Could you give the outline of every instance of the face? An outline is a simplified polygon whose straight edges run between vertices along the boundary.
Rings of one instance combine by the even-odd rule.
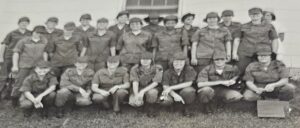
[[[128,15],[121,15],[123,16],[119,16],[117,20],[118,20],[119,24],[120,23],[126,24],[129,18],[129,17],[126,16]]]
[[[226,62],[227,61],[223,58],[221,59],[214,59],[214,62],[217,67],[221,67],[225,66]]]
[[[222,19],[224,22],[231,22],[233,17],[234,16],[223,16]]]
[[[192,16],[187,17],[184,21],[184,24],[192,25],[194,20],[194,17]]]
[[[106,22],[101,22],[97,23],[97,28],[101,30],[106,29],[107,29],[108,23]]]
[[[175,70],[179,70],[184,68],[183,67],[185,66],[185,60],[174,60],[173,62],[173,66]]]
[[[26,29],[28,27],[29,23],[30,22],[26,22],[25,21],[21,22],[18,24],[19,28],[24,29]]]
[[[130,27],[132,30],[133,31],[141,30],[142,26],[140,22],[132,22],[134,23],[130,23]]]
[[[113,62],[115,63],[107,62],[107,65],[108,69],[113,70],[114,70],[119,66],[119,62]]]
[[[79,62],[75,63],[76,68],[80,70],[81,70],[85,69],[88,65],[87,63],[77,63]]]
[[[268,12],[266,14],[265,12],[264,19],[265,21],[270,22],[272,21],[272,14]]]
[[[53,22],[47,22],[46,25],[46,27],[50,29],[54,29],[57,25],[57,23]]]
[[[33,32],[32,35],[33,37],[38,38],[41,36],[41,33]]]
[[[249,15],[252,21],[257,21],[261,20],[263,15],[261,14],[263,13],[258,13],[256,14],[251,14]]]
[[[217,25],[218,23],[218,18],[207,18],[207,21],[208,25]]]
[[[170,21],[165,22],[165,27],[169,29],[171,29],[175,28],[175,27],[177,24],[177,22],[172,20],[168,20]]]
[[[90,20],[86,19],[81,19],[80,23],[81,23],[82,26],[89,26],[90,24]]]
[[[64,29],[64,35],[67,36],[72,36],[72,34],[74,30],[68,30]]]
[[[151,65],[152,60],[150,59],[141,59],[141,61],[140,61],[142,66],[147,66]]]
[[[262,63],[269,63],[271,60],[271,56],[269,55],[258,55],[258,61]]]
[[[159,19],[155,18],[151,18],[150,20],[150,24],[155,24],[155,25],[159,24]]]
[[[45,76],[50,70],[50,68],[43,68],[37,67],[36,66],[35,71],[39,76]]]

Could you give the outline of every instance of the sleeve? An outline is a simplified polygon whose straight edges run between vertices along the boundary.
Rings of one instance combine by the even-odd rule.
[[[225,37],[224,37],[226,42],[231,41],[232,40],[232,36],[229,30],[226,28],[226,29],[225,33],[226,31]]]
[[[131,68],[130,75],[130,80],[131,82],[135,81],[139,81],[139,78],[137,70],[138,70],[138,65],[135,65],[135,66]]]
[[[118,40],[117,45],[116,43],[116,48],[117,50],[121,50],[123,46],[123,42],[124,44],[123,39],[125,38],[123,38],[125,34],[122,34]]]
[[[21,39],[21,41],[20,39],[13,50],[13,52],[17,52],[18,53],[22,52],[24,48],[24,44],[25,40]]]
[[[11,33],[9,33],[9,35],[8,33],[1,44],[9,45],[11,40]]]
[[[191,40],[193,42],[198,42],[200,39],[200,30],[198,30],[192,35]]]
[[[271,27],[271,28],[269,32],[269,36],[271,40],[278,39],[278,35],[277,31],[276,31],[274,26],[271,24],[270,23]]]
[[[171,81],[170,77],[169,73],[170,74],[168,70],[167,71],[163,73],[163,78],[162,85],[166,85],[169,86],[170,84],[170,79]]]
[[[100,78],[101,74],[101,70],[97,72],[96,72],[92,80],[92,84],[100,84],[101,82]]]
[[[242,32],[243,34],[242,30],[243,26],[242,24],[239,28],[239,30],[238,28],[235,32],[234,30],[234,36],[233,34],[234,38],[242,38],[243,35]]]
[[[232,32],[232,39],[239,38],[240,38],[241,24],[237,24],[237,28]]]
[[[22,85],[19,90],[21,92],[23,92],[30,91],[28,92],[32,91],[32,87],[31,84],[32,86],[31,75],[27,77],[26,76],[25,80],[24,80]]]
[[[60,86],[62,88],[72,85],[74,84],[70,81],[69,75],[70,77],[69,71],[71,70],[66,70],[62,75],[61,77]]]
[[[206,82],[210,79],[208,79],[209,75],[208,74],[209,66],[205,67],[202,71],[200,71],[197,77],[197,82]]]
[[[181,35],[182,33],[181,37],[182,35],[181,39],[182,43],[183,46],[190,45],[188,33],[186,30],[182,30],[182,31]]]
[[[117,37],[115,33],[111,32],[111,36],[110,45],[109,43],[110,47],[116,47],[117,43]]]
[[[162,66],[158,65],[156,65],[155,74],[155,75],[152,80],[154,82],[161,83],[162,81],[163,74],[163,70]]]
[[[241,74],[241,72],[237,66],[233,66],[234,74],[234,76],[240,76]]]
[[[254,81],[254,78],[252,74],[252,69],[253,67],[251,63],[250,65],[248,65],[245,71],[245,73],[243,77],[243,80],[248,81]]]
[[[159,44],[158,37],[157,33],[156,35],[155,33],[152,39],[151,47],[153,48],[157,48]]]
[[[189,67],[191,66],[187,67],[187,70],[185,76],[185,82],[187,82],[194,81],[197,75],[196,71],[191,67]]]

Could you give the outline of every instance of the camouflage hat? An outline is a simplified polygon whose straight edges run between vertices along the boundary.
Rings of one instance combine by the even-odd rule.
[[[110,56],[107,60],[107,62],[111,63],[115,63],[120,62],[120,57],[118,56]]]
[[[205,22],[207,22],[207,19],[210,18],[218,18],[218,22],[219,21],[221,20],[217,12],[211,12],[207,14],[204,20],[203,18],[204,23]]]
[[[51,63],[47,61],[41,60],[39,61],[35,64],[35,67],[44,68],[51,68]]]
[[[128,11],[122,11],[120,12],[119,12],[116,18],[117,20],[120,16],[125,15],[128,17],[130,16],[130,15]]]
[[[255,47],[257,47],[257,51],[256,54],[260,56],[261,55],[271,55],[272,53],[272,49],[270,45],[264,44],[259,44]]]
[[[164,23],[166,23],[168,21],[173,21],[178,22],[178,17],[174,15],[169,15],[164,18]]]
[[[88,20],[92,20],[92,18],[90,14],[83,14],[82,16],[81,14],[80,21],[84,19]]]
[[[149,52],[144,52],[146,53],[142,53],[141,58],[142,59],[153,59],[153,54]]]
[[[58,23],[58,21],[59,21],[57,17],[49,17],[46,22],[51,22]]]
[[[261,8],[255,7],[248,10],[249,15],[254,14],[258,14],[263,12]]]
[[[88,63],[89,60],[88,57],[84,56],[82,57],[78,57],[76,61],[78,63]]]
[[[129,24],[133,23],[138,22],[141,24],[143,24],[142,20],[140,18],[134,17],[129,20]]]
[[[108,19],[103,17],[103,18],[98,19],[97,22],[98,23],[108,23],[110,21]]]
[[[186,60],[187,59],[187,55],[182,52],[178,52],[176,53],[175,53],[173,57],[175,61],[176,60]]]
[[[36,26],[35,26],[33,30],[33,32],[39,33],[43,33],[42,34],[46,32],[46,28],[44,26],[40,25]]]
[[[195,18],[195,14],[191,13],[186,13],[188,14],[183,15],[181,19],[181,22],[184,22],[186,18],[191,17]]]
[[[160,22],[165,18],[159,16],[159,14],[154,12],[150,13],[149,13],[148,17],[144,18],[145,23],[146,22],[150,22],[150,19],[158,19],[159,23]]]
[[[73,22],[68,22],[64,25],[64,29],[69,30],[70,31],[75,29],[76,27],[75,23]]]
[[[30,19],[27,17],[22,17],[18,20],[18,24],[22,22],[26,22],[30,23]]]
[[[213,57],[214,61],[216,59],[226,59],[226,53],[224,52],[214,52]]]
[[[220,17],[233,16],[234,16],[234,12],[231,10],[225,10],[222,12],[222,16]]]

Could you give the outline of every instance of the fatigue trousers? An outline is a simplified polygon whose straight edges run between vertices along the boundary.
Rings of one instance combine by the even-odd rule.
[[[212,63],[212,59],[210,58],[200,58],[196,60],[198,61],[198,63],[195,67],[194,65],[193,67],[197,73],[201,72],[202,70],[203,69],[207,66],[211,64]]]
[[[72,91],[67,88],[61,88],[61,89],[57,91],[56,99],[55,100],[55,104],[57,107],[61,107],[65,106],[66,102],[69,101],[75,101],[75,104],[79,106],[86,106],[92,104],[92,102],[90,98],[91,97],[86,98],[81,96],[82,95],[78,92]]]
[[[14,98],[19,98],[21,96],[21,92],[19,90],[22,85],[25,78],[31,73],[33,68],[20,68],[18,73],[17,74],[16,78],[16,82],[12,89],[11,97],[12,96]]]
[[[200,88],[197,92],[200,103],[207,103],[211,102],[214,98],[216,98],[220,99],[226,103],[233,102],[240,100],[243,96],[239,91],[225,87],[221,87],[224,85],[217,85],[220,87],[214,86],[216,87],[204,87]]]
[[[88,68],[92,69],[95,73],[96,72],[101,69],[106,67],[106,62],[105,61],[101,62],[90,61],[88,65]]]
[[[186,105],[192,104],[194,101],[196,97],[196,90],[192,87],[188,87],[181,89],[178,94],[182,97]],[[166,99],[160,102],[161,104],[161,105],[165,106],[169,106],[173,104],[174,102],[174,100],[172,96],[170,95],[168,95]]]
[[[116,112],[120,111],[121,110],[120,107],[120,103],[124,102],[125,99],[128,95],[128,91],[124,89],[118,89],[115,93],[108,96],[104,96],[98,93],[94,93],[92,97],[92,101],[97,104],[109,105],[111,102],[113,106],[113,110]],[[108,101],[111,99],[112,99],[112,102]]]
[[[144,102],[145,100],[144,104],[150,105],[148,104],[153,104],[157,103],[157,102],[159,91],[157,88],[155,88],[148,90],[144,95]],[[131,105],[134,107],[139,107],[143,105],[143,104],[139,106]],[[130,94],[133,95],[133,92]]]
[[[238,60],[237,65],[239,69],[239,70],[241,73],[243,75],[248,65],[255,60],[253,57],[243,55],[239,55],[239,62]]]
[[[51,92],[51,93],[45,96],[45,98],[44,96],[42,100],[43,108],[47,108],[54,105],[54,102],[56,94],[55,92]],[[28,99],[24,96],[26,95],[21,95],[20,99],[19,100],[20,104],[20,108],[25,109],[30,109],[34,108],[34,104]],[[35,96],[37,96],[36,94]]]
[[[12,64],[12,58],[6,58],[8,59],[4,59],[3,65],[1,66],[0,75],[0,92],[2,91],[6,84],[8,77],[11,72]]]

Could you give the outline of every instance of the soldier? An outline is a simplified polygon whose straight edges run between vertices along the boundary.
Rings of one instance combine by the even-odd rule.
[[[89,14],[85,14],[81,15],[81,16],[79,20],[81,24],[82,25],[78,26],[75,30],[75,33],[83,36],[88,36],[92,35],[95,31],[96,30],[92,25],[91,27],[90,23],[92,19],[91,15]]]
[[[129,92],[128,93],[128,88],[130,87],[128,71],[125,67],[120,67],[120,60],[119,56],[112,56],[107,59],[107,68],[100,69],[95,75],[92,81],[92,89],[93,93],[92,100],[95,102],[93,103],[102,104],[105,109],[109,109],[112,103],[114,113],[117,114],[121,113],[121,109],[120,104],[123,103]]]
[[[190,112],[190,105],[195,99],[196,95],[196,91],[192,86],[193,82],[195,79],[197,74],[193,68],[186,63],[187,59],[187,57],[185,53],[179,52],[180,53],[175,53],[174,57],[172,61],[172,67],[165,71],[163,75],[163,80],[162,84],[163,86],[163,90],[160,98],[161,102],[161,104],[165,106],[169,106],[175,103],[177,103],[174,105],[180,105],[183,115],[189,117],[194,115]]]
[[[6,36],[2,43],[3,44],[5,45],[5,48],[3,56],[3,65],[1,66],[0,75],[0,91],[2,92],[4,87],[5,87],[8,77],[11,72],[12,64],[13,50],[15,47],[18,41],[25,37],[27,37],[31,36],[31,30],[30,32],[27,28],[30,22],[30,19],[27,17],[21,17],[18,22],[18,29],[14,30],[8,34]]]
[[[272,52],[271,47],[267,44],[261,44],[258,46],[257,55],[257,62],[253,62],[248,65],[246,69],[245,74],[243,79],[246,81],[247,89],[244,93],[244,99],[247,101],[255,101],[260,99],[273,98],[278,99],[282,101],[287,101],[292,100],[295,94],[295,86],[288,81],[289,74],[289,70],[285,67],[285,64],[278,60],[272,60],[271,56]]]
[[[188,41],[187,36],[183,36],[180,29],[176,29],[175,27],[178,22],[178,17],[173,15],[169,15],[164,18],[164,22],[165,26],[166,29],[155,34],[152,40],[153,53],[155,56],[155,62],[163,67],[164,70],[168,69],[169,65],[169,59],[172,58],[174,53],[179,52],[183,52],[187,54],[187,51],[183,51],[183,49],[187,50]]]
[[[215,98],[226,103],[232,102],[240,100],[243,96],[240,92],[241,91],[241,87],[239,84],[239,71],[237,66],[233,66],[228,64],[226,64],[226,53],[214,53],[213,60],[213,64],[211,64],[207,66],[198,74],[197,83],[199,89],[198,91],[198,95],[200,102],[204,104],[204,111],[205,113],[209,113],[213,112],[211,101]]]
[[[69,22],[64,25],[64,31],[63,35],[54,40],[52,43],[49,43],[46,49],[47,52],[52,55],[51,61],[55,75],[59,78],[63,72],[64,72],[67,68],[75,66],[73,64],[75,63],[78,56],[84,56],[84,55],[86,51],[87,43],[86,44],[87,40],[85,37],[83,40],[82,36],[81,36],[74,34],[75,24],[74,22]],[[83,45],[83,46],[82,50],[81,48],[81,41]]]
[[[78,57],[78,58],[75,64],[75,68],[68,68],[63,74],[61,78],[60,85],[60,90],[57,91],[57,95],[56,97],[55,104],[58,108],[57,115],[58,119],[64,116],[64,110],[66,106],[67,101],[75,101],[75,104],[81,106],[86,106],[92,104],[91,97],[90,99],[91,91],[91,81],[95,72],[91,69],[87,68],[88,64],[88,58],[86,57]]]
[[[148,52],[142,54],[140,61],[140,63],[135,65],[131,70],[130,73],[130,80],[132,83],[132,89],[129,100],[129,104],[135,107],[139,107],[144,106],[146,109],[148,118],[149,117],[155,117],[156,113],[155,106],[157,102],[159,92],[158,85],[161,83],[162,79],[163,71],[161,66],[153,64],[153,54]]]
[[[248,12],[251,19],[250,23],[243,24],[239,33],[240,42],[235,42],[233,47],[233,51],[232,58],[236,60],[238,60],[238,68],[239,66],[241,72],[244,72],[246,68],[249,63],[253,62],[253,56],[256,51],[258,47],[256,46],[260,43],[268,44],[271,48],[272,46],[272,51],[275,55],[276,54],[278,49],[278,37],[277,33],[272,24],[267,23],[263,22],[262,21],[263,14],[262,13],[262,9],[258,8],[250,8]]]
[[[118,43],[117,44],[117,49],[119,49],[120,53],[121,58],[122,56],[121,63],[122,63],[124,67],[128,68],[128,70],[130,70],[132,66],[139,63],[140,57],[142,53],[147,51],[147,48],[150,48],[152,37],[151,33],[141,30],[143,23],[142,25],[142,20],[139,18],[131,18],[130,21],[130,28],[131,28],[130,32],[127,32],[122,35],[119,39]]]
[[[227,57],[227,60],[230,60],[231,56],[231,35],[228,29],[227,28],[223,28],[218,25],[220,18],[216,12],[211,12],[207,14],[205,19],[203,20],[209,25],[197,31],[196,32],[192,38],[193,45],[192,46],[192,54],[191,63],[194,67],[197,72],[199,72],[205,67],[211,63],[214,51],[215,52],[225,52]]]
[[[89,36],[87,51],[86,56],[90,57],[89,58],[89,65],[88,67],[92,69],[96,72],[100,69],[105,68],[106,62],[108,57],[111,56],[115,56],[116,54],[116,45],[117,41],[116,36],[112,31],[107,30],[108,23],[108,19],[104,18],[102,18],[97,21],[97,29],[95,33],[90,37]]]
[[[165,28],[162,26],[158,24],[165,18],[159,16],[159,14],[157,13],[152,12],[154,13],[149,13],[148,17],[144,18],[144,20],[147,24],[148,22],[148,25],[144,26],[142,29],[146,31],[151,33],[153,35],[158,32],[162,31]]]
[[[45,25],[46,23],[46,32],[43,34],[47,39],[49,43],[52,43],[54,40],[63,35],[63,30],[56,28],[56,25],[57,27],[59,21],[57,17],[49,17],[46,22]]]
[[[24,79],[28,76],[34,67],[34,66],[38,61],[43,60],[47,61],[48,54],[45,52],[45,48],[47,44],[48,43],[46,38],[41,35],[45,32],[45,27],[43,26],[35,26],[33,30],[32,36],[23,38],[24,39],[19,40],[14,49],[13,50],[13,63],[11,71],[17,73],[16,80],[16,82],[13,88],[11,96],[13,97],[13,104],[15,107],[17,102],[16,102],[20,95],[19,89],[22,84]]]
[[[34,72],[27,76],[22,85],[20,88],[20,92],[22,92],[22,94],[19,100],[20,102],[20,106],[24,111],[24,116],[27,117],[31,116],[33,108],[38,109],[42,109],[42,117],[48,117],[49,107],[53,105],[54,103],[56,92],[55,94],[55,89],[58,82],[55,76],[50,72],[51,66],[49,62],[43,61],[41,61],[35,64]]]

